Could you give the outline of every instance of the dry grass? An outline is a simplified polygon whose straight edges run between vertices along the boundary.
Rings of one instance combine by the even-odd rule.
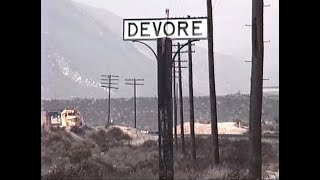
[[[240,170],[230,167],[227,165],[218,165],[220,166],[211,167],[207,169],[204,171],[202,176],[200,176],[200,179],[217,179],[222,180],[239,179],[245,179],[247,175],[247,171],[245,170]]]

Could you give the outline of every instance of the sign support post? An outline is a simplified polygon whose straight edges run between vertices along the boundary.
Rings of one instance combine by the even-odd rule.
[[[123,19],[123,40],[141,43],[149,48],[157,59],[158,73],[158,112],[159,154],[159,179],[173,179],[174,175],[173,166],[173,133],[172,86],[172,65],[175,58],[182,48],[195,41],[199,41],[201,39],[207,39],[207,17],[187,18],[170,18],[165,18],[141,19]],[[182,45],[172,57],[172,39],[179,40],[189,40],[188,42]],[[140,40],[157,40],[157,53],[147,44]]]
[[[157,40],[158,67],[158,119],[159,127],[158,125],[159,133],[159,179],[173,179],[173,144],[172,121],[172,64],[172,60],[171,56],[172,52],[172,40],[169,38],[162,38]]]

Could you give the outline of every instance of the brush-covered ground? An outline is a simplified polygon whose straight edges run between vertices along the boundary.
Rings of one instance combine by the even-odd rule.
[[[66,129],[47,129],[43,128],[41,138],[41,158],[42,164],[41,173],[42,179],[158,179],[158,142],[147,136],[143,137],[143,135],[132,137],[121,128],[115,126],[111,126],[107,129],[103,127],[96,127],[92,128],[86,126],[82,128]],[[194,164],[190,155],[191,148],[190,139],[186,138],[186,157],[181,154],[181,145],[179,140],[178,148],[174,153],[174,179],[246,179],[248,172],[248,141],[233,141],[221,139],[219,141],[221,162],[219,166],[211,166],[211,142],[210,138],[201,138],[196,138],[197,152],[197,160]],[[263,143],[263,175],[264,179],[279,179],[279,144],[267,144]],[[143,139],[137,143],[137,137]]]

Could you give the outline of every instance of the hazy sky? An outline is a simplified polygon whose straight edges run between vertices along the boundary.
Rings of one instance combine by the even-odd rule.
[[[214,51],[235,56],[242,60],[251,60],[251,27],[246,27],[245,24],[251,24],[251,0],[213,0],[213,8],[214,14],[213,18],[214,26]],[[187,15],[194,16],[206,16],[206,0],[73,0],[75,1],[82,2],[95,7],[106,9],[123,18],[140,18],[165,17],[165,9],[169,8],[171,17],[182,17]],[[264,4],[270,4],[271,6],[264,9],[264,40],[270,40],[270,43],[265,43],[265,75],[271,80],[265,84],[278,84],[279,60],[279,0],[265,0]],[[202,41],[199,45],[206,47],[208,42]]]

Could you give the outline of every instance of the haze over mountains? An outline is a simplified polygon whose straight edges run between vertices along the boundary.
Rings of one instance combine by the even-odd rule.
[[[123,43],[120,39],[118,35],[98,21],[93,15],[85,11],[79,6],[68,0],[58,0],[56,1],[44,0],[42,4],[42,96],[45,98],[70,98],[71,96],[80,97],[105,97],[103,89],[99,88],[100,74],[111,74],[120,75],[120,81],[124,78],[139,77],[145,78],[145,83],[149,86],[140,90],[140,93],[149,96],[154,94],[148,93],[155,91],[156,66],[153,65],[152,61],[140,53],[129,43]],[[128,96],[131,91],[119,91],[115,93],[119,96]],[[119,84],[120,89],[125,89],[123,83]]]
[[[41,86],[42,98],[49,99],[57,98],[66,99],[73,97],[88,98],[106,98],[106,91],[99,87],[100,74],[111,74],[120,75],[119,88],[112,93],[112,97],[132,97],[132,87],[124,85],[124,79],[136,77],[145,79],[144,86],[138,87],[138,96],[153,97],[157,96],[157,64],[146,48],[142,47],[131,42],[126,42],[122,40],[122,18],[104,9],[100,9],[68,0],[43,0],[41,10],[41,37],[42,41],[41,76]],[[249,91],[250,69],[250,64],[244,62],[238,58],[231,55],[215,52],[216,73],[216,84],[217,94],[230,94],[239,91],[247,93]],[[196,46],[195,51],[193,64],[194,74],[194,95],[199,96],[208,95],[208,81],[207,50],[200,46]],[[188,95],[188,71],[184,68],[183,77],[184,95]],[[181,59],[186,60],[188,54],[184,54]],[[156,43],[151,42],[152,46]]]

